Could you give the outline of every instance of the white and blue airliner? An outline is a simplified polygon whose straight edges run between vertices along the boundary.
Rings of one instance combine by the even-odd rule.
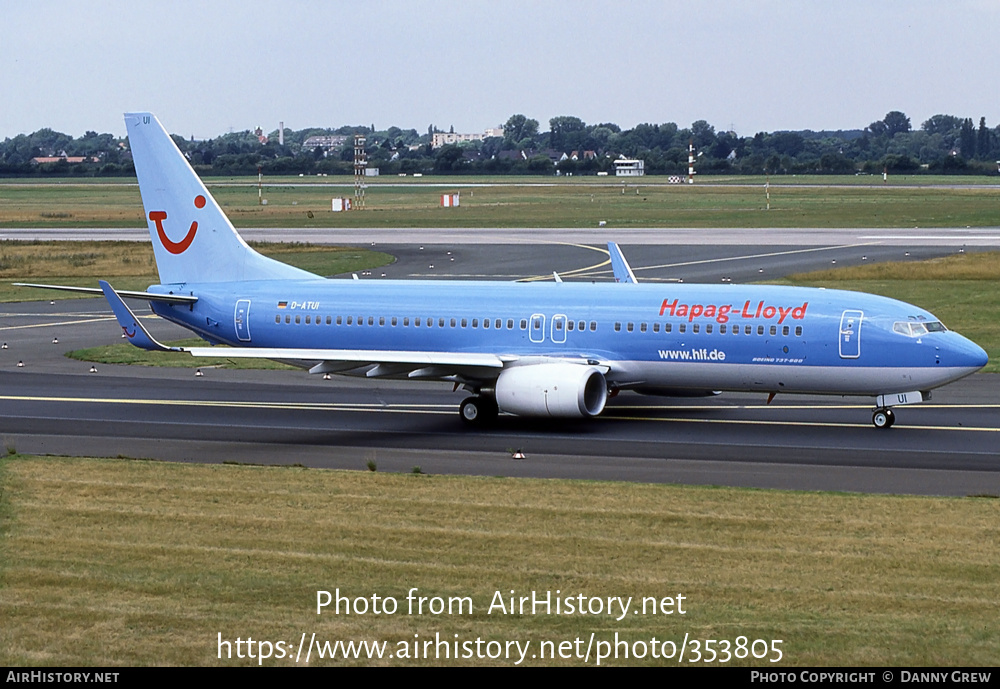
[[[99,282],[127,338],[144,349],[185,351],[195,356],[258,357],[292,362],[314,373],[449,382],[471,394],[460,405],[460,418],[471,424],[485,423],[500,413],[531,417],[585,418],[600,415],[610,397],[623,390],[658,395],[698,395],[729,391],[791,393],[873,396],[873,425],[886,429],[894,424],[893,406],[927,400],[928,391],[978,371],[988,362],[985,350],[945,326],[929,312],[907,303],[865,293],[810,288],[748,285],[638,284],[618,246],[609,244],[616,283],[329,280],[258,254],[244,242],[157,119],[151,113],[128,113],[124,117],[161,283],[143,292],[116,292],[106,281]],[[167,347],[154,340],[121,297],[147,300],[155,314],[190,329],[214,347]]]

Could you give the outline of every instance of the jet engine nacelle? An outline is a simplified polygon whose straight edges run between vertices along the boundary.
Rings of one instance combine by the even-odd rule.
[[[607,384],[603,374],[597,367],[566,363],[549,363],[512,367],[501,372],[495,384],[495,399],[500,410],[507,413],[524,416],[542,416],[566,418],[594,417],[602,412],[608,399]]]

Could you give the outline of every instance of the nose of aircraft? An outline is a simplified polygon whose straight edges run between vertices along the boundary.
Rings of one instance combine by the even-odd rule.
[[[950,337],[941,362],[951,366],[969,369],[969,373],[977,371],[985,366],[988,362],[989,357],[986,351],[978,345],[965,337],[956,333],[948,333],[954,337]]]

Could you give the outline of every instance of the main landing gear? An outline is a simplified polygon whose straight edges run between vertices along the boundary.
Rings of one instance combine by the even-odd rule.
[[[487,425],[495,421],[499,413],[496,401],[490,397],[479,395],[465,398],[460,406],[460,415],[463,422],[468,425],[473,426],[482,426]]]
[[[891,408],[878,408],[873,412],[872,422],[875,427],[881,429],[887,429],[891,427],[895,420],[895,415]]]

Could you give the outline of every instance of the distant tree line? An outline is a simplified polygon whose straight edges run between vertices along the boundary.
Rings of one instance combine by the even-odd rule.
[[[731,131],[719,131],[702,119],[683,129],[674,123],[640,124],[626,131],[614,123],[587,124],[573,115],[550,118],[548,131],[541,131],[538,121],[521,114],[512,115],[505,123],[503,136],[432,148],[433,135],[441,131],[432,123],[425,133],[394,127],[377,131],[373,125],[284,130],[284,144],[279,144],[278,132],[237,132],[202,141],[173,138],[201,175],[251,175],[260,170],[268,175],[353,174],[353,134],[364,134],[369,167],[378,167],[381,174],[590,174],[613,171],[613,161],[620,157],[644,159],[646,174],[686,174],[689,142],[696,149],[698,174],[735,174],[750,175],[892,173],[979,174],[996,173],[1000,152],[1000,127],[989,128],[984,117],[978,119],[935,114],[915,131],[905,113],[893,111],[863,129],[831,131],[779,131],[742,137]],[[127,140],[89,131],[79,139],[48,129],[0,141],[0,176],[134,176]],[[342,147],[307,147],[310,136],[346,136]],[[32,162],[39,157],[84,157],[84,162]]]

